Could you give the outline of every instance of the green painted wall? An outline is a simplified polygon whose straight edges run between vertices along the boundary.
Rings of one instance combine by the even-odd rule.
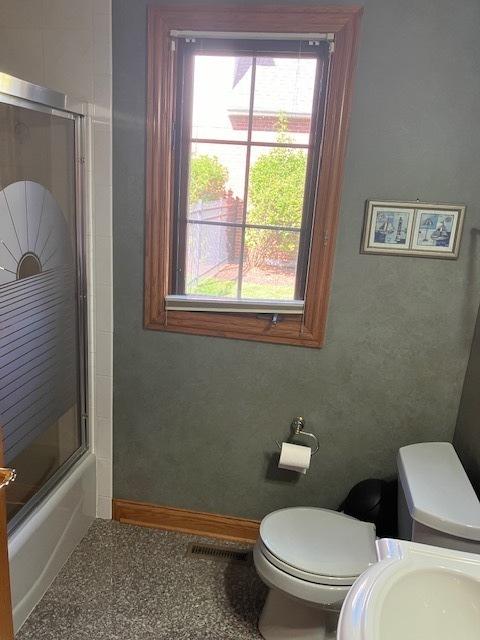
[[[453,434],[479,300],[480,278],[475,230],[480,222],[480,181],[478,177],[480,96],[480,5],[477,0],[366,0],[349,142],[326,347],[316,350],[147,331],[142,328],[143,241],[144,237],[146,10],[147,0],[114,0],[113,5],[114,184],[114,457],[114,496],[256,518],[273,509],[298,504],[335,507],[354,483],[366,477],[393,475],[397,447],[420,440],[450,440]],[[359,255],[364,203],[367,198],[461,202],[469,205],[459,261]],[[292,479],[278,473],[273,465],[274,439],[286,435],[291,418],[300,414],[306,417],[308,427],[319,435],[321,447],[306,477]]]

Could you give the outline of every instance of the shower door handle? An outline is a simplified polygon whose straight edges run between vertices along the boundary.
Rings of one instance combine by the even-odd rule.
[[[16,473],[15,469],[7,468],[0,468],[0,489],[7,486],[11,483],[15,481],[16,477]]]

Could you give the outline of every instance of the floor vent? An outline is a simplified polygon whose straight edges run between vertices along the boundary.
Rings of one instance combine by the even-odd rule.
[[[202,557],[220,561],[231,561],[246,564],[250,562],[251,554],[248,550],[240,550],[233,548],[224,546],[193,543],[189,543],[186,555]]]

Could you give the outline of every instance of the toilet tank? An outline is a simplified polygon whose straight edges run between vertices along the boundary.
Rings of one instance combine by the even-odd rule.
[[[452,444],[440,442],[414,444],[400,448],[397,460],[399,479],[398,517],[399,525],[399,537],[407,540],[475,553],[480,553],[480,503]]]

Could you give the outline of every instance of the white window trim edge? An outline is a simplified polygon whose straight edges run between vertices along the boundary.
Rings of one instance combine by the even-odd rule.
[[[175,295],[168,295],[165,299],[165,309],[173,311],[194,311],[247,313],[264,314],[279,314],[302,315],[304,311],[304,301],[300,300],[286,301],[258,300],[249,300],[222,298],[210,298],[201,296]]]

